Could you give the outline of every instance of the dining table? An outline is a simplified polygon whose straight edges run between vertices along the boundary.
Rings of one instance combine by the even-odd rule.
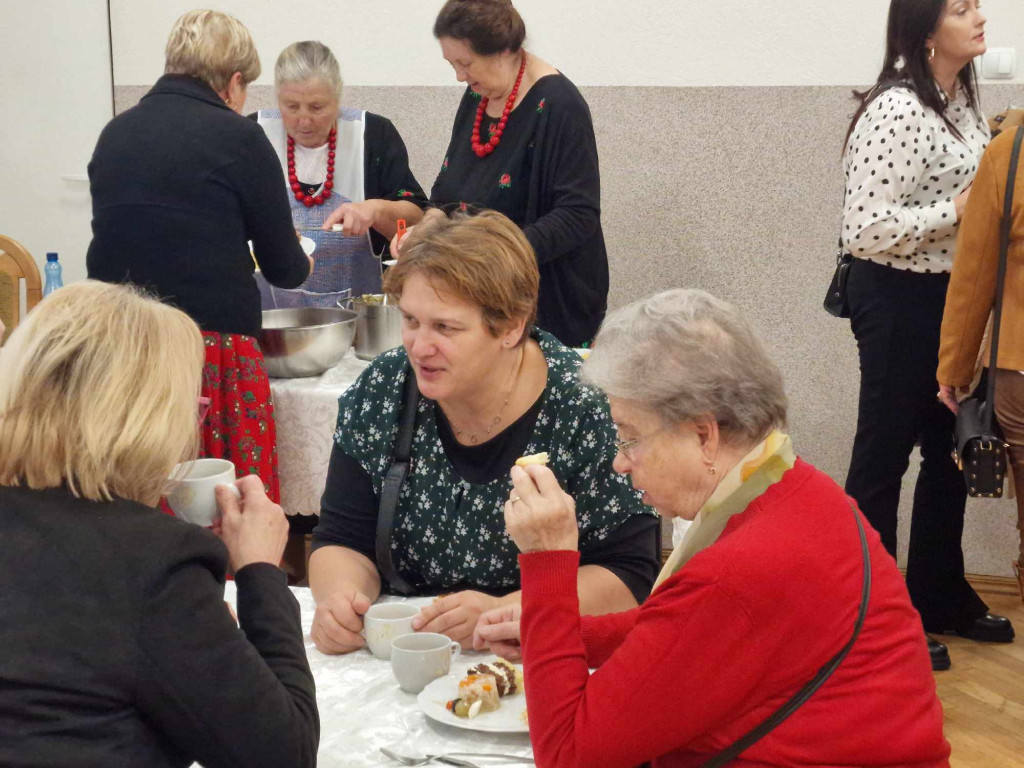
[[[403,765],[382,755],[380,749],[386,748],[399,755],[413,757],[457,753],[474,753],[473,757],[460,758],[480,767],[517,764],[506,760],[485,757],[486,753],[521,757],[523,766],[532,764],[532,750],[528,732],[497,733],[470,729],[484,720],[466,721],[461,728],[429,718],[415,695],[400,690],[388,662],[376,658],[365,649],[342,655],[326,655],[317,650],[310,636],[315,606],[310,589],[301,587],[291,587],[300,607],[303,638],[308,661],[315,680],[321,730],[317,765],[321,768],[380,768]],[[458,680],[466,666],[494,657],[485,653],[465,651],[452,663],[450,678]],[[377,602],[406,602],[418,605],[427,605],[433,598],[384,596]],[[225,600],[234,608],[236,600],[235,583],[230,581],[225,584]]]

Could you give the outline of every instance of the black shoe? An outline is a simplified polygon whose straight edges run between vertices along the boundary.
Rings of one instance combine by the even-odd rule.
[[[942,671],[950,669],[951,665],[951,661],[947,647],[943,644],[926,635],[926,639],[931,660],[932,671]]]
[[[1012,625],[1008,618],[987,613],[966,627],[957,630],[957,634],[961,637],[983,642],[1002,643],[1011,643],[1016,635]]]

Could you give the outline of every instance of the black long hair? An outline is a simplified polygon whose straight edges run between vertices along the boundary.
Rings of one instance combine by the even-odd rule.
[[[935,79],[930,65],[927,41],[936,31],[947,0],[891,0],[888,17],[886,50],[883,65],[874,86],[863,92],[853,90],[853,97],[860,103],[850,123],[844,144],[845,148],[857,122],[880,88],[895,85],[907,87],[915,92],[923,104],[941,116],[952,134],[958,138],[963,138],[946,114],[946,100]],[[956,79],[967,95],[970,107],[976,114],[980,114],[975,70],[972,63],[967,63],[958,74]]]

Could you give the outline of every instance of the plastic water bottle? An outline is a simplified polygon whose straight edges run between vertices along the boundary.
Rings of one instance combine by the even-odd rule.
[[[59,288],[63,287],[62,278],[62,268],[58,260],[58,254],[50,251],[47,255],[47,262],[45,268],[45,285],[43,295],[46,296]]]

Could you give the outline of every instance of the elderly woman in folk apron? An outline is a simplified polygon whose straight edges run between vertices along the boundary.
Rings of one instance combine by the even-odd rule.
[[[317,242],[314,271],[301,288],[318,293],[351,290],[352,295],[380,292],[381,270],[375,254],[384,250],[400,218],[412,224],[420,220],[426,197],[410,170],[405,145],[392,123],[383,117],[357,109],[340,107],[342,84],[339,64],[330,50],[318,41],[294,42],[282,51],[274,68],[278,107],[252,115],[264,130],[277,152],[289,191],[295,228]],[[337,211],[343,232],[322,231],[329,217]]]

